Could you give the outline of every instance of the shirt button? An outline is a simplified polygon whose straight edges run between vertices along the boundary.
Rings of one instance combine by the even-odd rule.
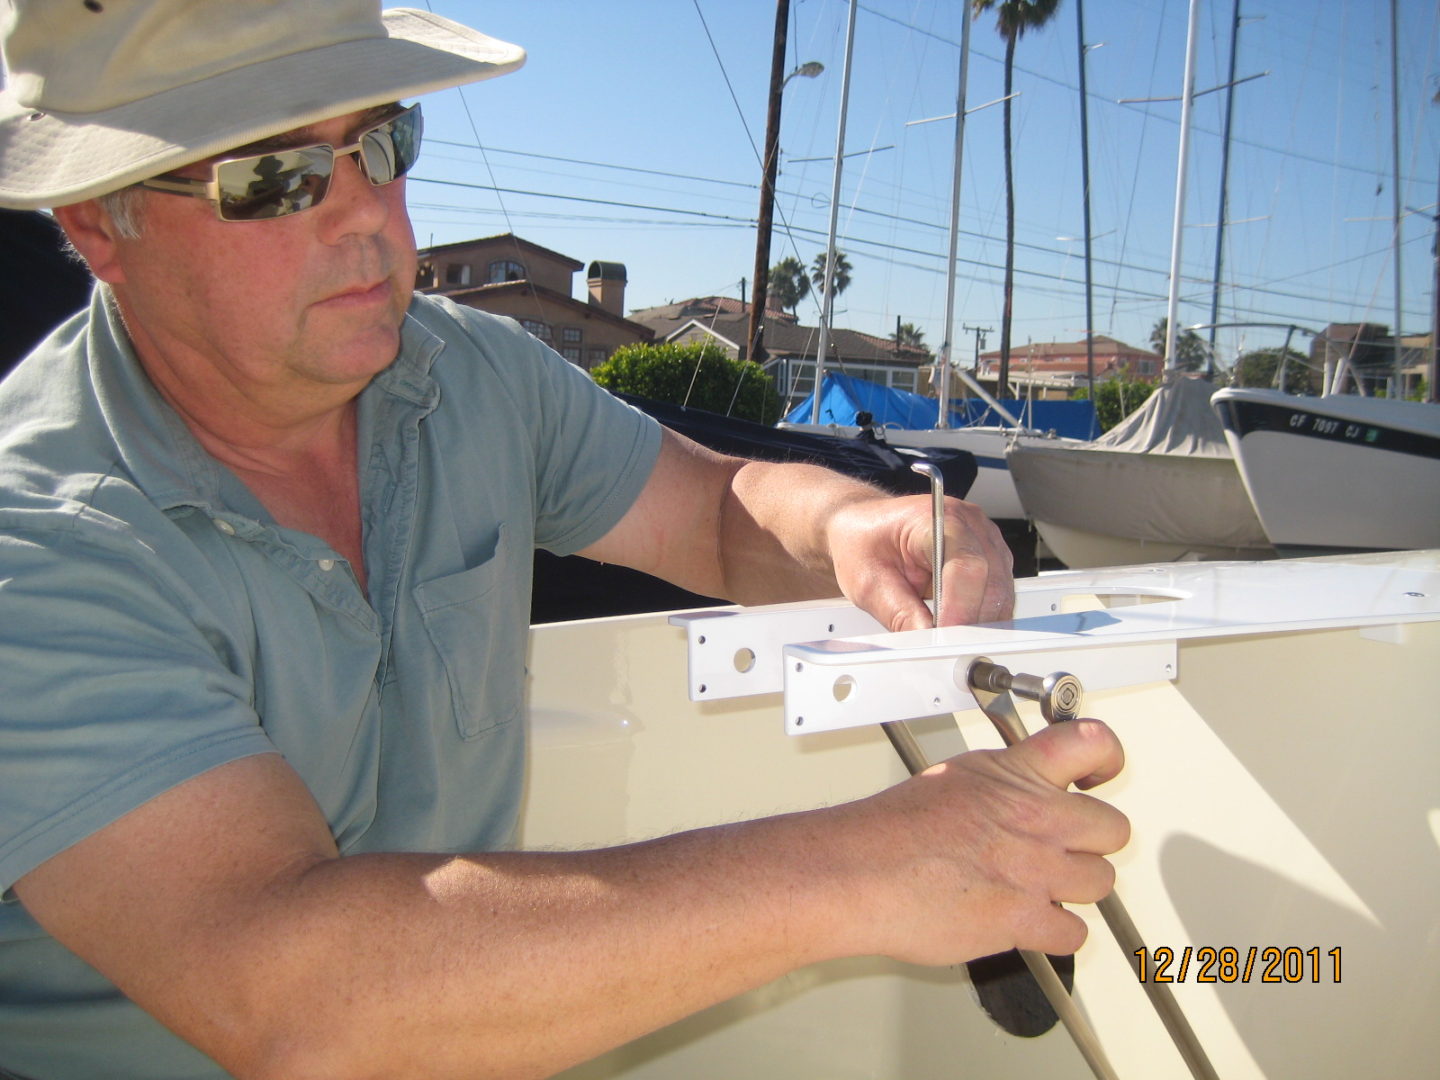
[[[236,530],[232,524],[225,520],[217,518],[214,522],[215,527],[224,534],[229,535],[234,535]]]
[[[319,560],[318,564],[321,570],[327,572],[332,571],[336,564],[334,559],[328,558],[323,558]]]

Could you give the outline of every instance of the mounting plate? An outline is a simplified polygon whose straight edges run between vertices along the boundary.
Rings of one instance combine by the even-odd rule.
[[[1016,582],[1016,617],[1009,622],[884,634],[874,619],[850,605],[836,602],[678,614],[670,621],[687,629],[691,700],[711,700],[784,690],[786,730],[799,733],[917,718],[976,707],[965,687],[965,673],[973,657],[985,655],[1016,670],[1042,675],[1060,669],[1076,674],[1090,691],[1176,678],[1179,640],[1352,626],[1372,629],[1368,636],[1396,635],[1404,623],[1440,619],[1440,552],[1345,558],[1232,563],[1190,563],[1050,574]]]

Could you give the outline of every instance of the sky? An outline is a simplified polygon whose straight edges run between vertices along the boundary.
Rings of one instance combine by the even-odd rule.
[[[426,146],[407,187],[418,242],[423,246],[510,232],[583,261],[618,261],[628,268],[627,311],[707,294],[740,297],[752,275],[775,10],[774,0],[410,0],[528,50],[520,72],[425,98]],[[1236,58],[1226,223],[1217,228],[1233,0],[1199,0],[1177,323],[1285,322],[1316,330],[1331,322],[1396,323],[1393,192],[1400,191],[1400,325],[1407,334],[1429,330],[1435,278],[1433,244],[1440,165],[1440,1],[1398,0],[1399,171],[1393,162],[1390,0],[1243,0]],[[915,324],[933,350],[946,340],[947,259],[964,5],[953,0],[867,0],[856,5],[835,245],[852,263],[852,284],[836,298],[834,325],[889,337],[899,321]],[[1168,302],[1189,0],[1088,0],[1083,4],[1090,182],[1093,331],[1145,347]],[[1018,41],[1012,98],[1017,245],[1012,345],[1084,340],[1086,317],[1079,41],[1076,0],[1062,0],[1053,22]],[[772,263],[789,254],[809,265],[827,244],[851,0],[791,0],[787,71],[813,59],[825,66],[818,78],[792,78],[784,93]],[[985,349],[998,348],[1005,241],[1002,105],[1004,44],[988,12],[972,21],[957,253],[953,277],[954,358],[972,358],[982,329]],[[1218,360],[1285,341],[1285,330],[1254,327],[1217,331]],[[1211,320],[1217,237],[1223,236],[1218,319]],[[802,322],[819,322],[818,295],[799,306]]]

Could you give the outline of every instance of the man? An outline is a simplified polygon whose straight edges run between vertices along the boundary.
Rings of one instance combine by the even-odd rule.
[[[538,854],[505,851],[516,815],[524,745],[520,691],[531,549],[578,552],[746,602],[844,593],[896,628],[927,625],[928,500],[890,498],[822,470],[741,462],[703,451],[617,403],[511,323],[411,293],[416,261],[401,179],[419,145],[418,113],[397,100],[516,68],[521,51],[422,12],[379,13],[365,0],[237,5],[210,0],[108,0],[72,6],[14,0],[5,51],[10,80],[0,112],[0,203],[56,206],[56,216],[100,283],[88,311],[60,328],[0,388],[0,666],[0,1069],[24,1078],[543,1076],[809,962],[864,953],[946,964],[1016,946],[1062,952],[1079,946],[1084,924],[1054,903],[1102,897],[1127,826],[1117,811],[1065,787],[1113,776],[1121,751],[1104,726],[1087,721],[1048,730],[1009,752],[967,755],[862,802],[600,851]],[[971,506],[950,504],[946,620],[1008,618],[1011,594],[1004,546]]]

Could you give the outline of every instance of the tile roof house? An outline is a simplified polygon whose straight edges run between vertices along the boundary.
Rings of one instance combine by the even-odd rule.
[[[733,298],[708,296],[633,311],[630,318],[654,330],[657,340],[684,343],[709,341],[719,345],[731,357],[743,356],[749,328],[749,305]],[[925,389],[931,355],[924,347],[898,346],[891,339],[834,327],[828,337],[826,366],[883,385],[917,392]],[[770,306],[764,328],[764,343],[768,358],[763,366],[774,377],[786,409],[810,394],[813,385],[815,358],[819,343],[819,327],[801,325],[795,315]]]
[[[651,329],[624,317],[625,266],[621,263],[596,261],[586,264],[509,233],[495,236],[420,249],[417,287],[420,291],[444,295],[458,303],[513,318],[568,359],[587,370],[606,359],[618,346],[652,340]],[[573,299],[573,274],[584,268],[587,274],[588,299]]]
[[[1010,379],[1016,385],[1037,388],[1069,389],[1086,384],[1088,359],[1086,341],[1065,343],[1036,343],[1022,346],[1012,345],[1010,355]],[[1159,353],[1129,345],[1106,335],[1094,334],[1093,338],[1094,378],[1102,381],[1118,377],[1142,381],[1159,379],[1163,373],[1164,359]],[[998,377],[1000,350],[992,350],[979,355],[979,378],[991,380]]]

